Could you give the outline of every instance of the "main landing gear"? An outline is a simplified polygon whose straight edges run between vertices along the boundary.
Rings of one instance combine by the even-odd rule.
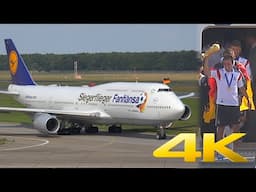
[[[113,125],[109,127],[108,130],[109,133],[121,133],[122,132],[122,128],[121,125],[117,126],[118,125]]]
[[[59,135],[73,135],[80,134],[82,127],[80,124],[72,122],[66,121],[62,121],[61,124],[60,128],[57,133]]]
[[[90,126],[85,127],[85,133],[98,133],[99,131],[98,127],[90,125]]]
[[[85,124],[73,122],[65,121],[63,121],[62,120],[60,129],[58,131],[58,135],[69,135],[80,134],[84,132],[84,133],[88,133],[90,134],[94,133],[98,133],[99,131],[98,127],[94,126],[90,124]],[[108,131],[110,133],[122,133],[122,129],[121,125],[111,125],[113,126],[109,126]],[[85,131],[82,131],[83,130]]]
[[[58,135],[74,135],[81,134],[82,131],[81,131],[84,127],[84,132],[87,133],[98,133],[98,127],[90,125],[86,125],[74,122],[64,121],[62,121],[61,126],[58,132]]]

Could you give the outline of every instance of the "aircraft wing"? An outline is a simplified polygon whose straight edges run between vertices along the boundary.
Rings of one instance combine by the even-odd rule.
[[[13,95],[19,95],[19,93],[17,92],[4,91],[0,90],[0,94]]]
[[[111,118],[107,113],[99,111],[86,111],[68,110],[62,110],[46,109],[42,109],[26,108],[22,108],[4,107],[0,107],[0,112],[17,112],[34,113],[45,113],[52,114],[57,116],[61,116],[78,117],[98,118]]]
[[[196,93],[192,92],[186,95],[178,96],[179,99],[182,99],[194,96],[195,94]]]

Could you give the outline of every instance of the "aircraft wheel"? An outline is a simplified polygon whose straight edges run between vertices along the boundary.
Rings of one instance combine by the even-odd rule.
[[[90,127],[85,130],[87,134],[88,133],[98,133],[98,127]]]
[[[110,134],[111,133],[121,133],[122,131],[122,130],[121,126],[117,126],[113,125],[114,126],[110,126],[108,130]]]
[[[65,129],[61,129],[56,133],[59,135],[70,135],[71,133],[70,129],[68,128],[63,128]]]
[[[165,139],[166,139],[166,134],[165,133],[163,134],[157,133],[156,135],[156,139],[160,140]]]
[[[80,134],[81,130],[81,128],[72,128],[71,130],[71,134],[78,135],[76,134]]]

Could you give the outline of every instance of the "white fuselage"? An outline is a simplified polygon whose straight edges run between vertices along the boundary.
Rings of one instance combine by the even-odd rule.
[[[184,113],[185,109],[184,105],[176,95],[168,86],[160,83],[135,83],[119,82],[115,83],[107,83],[91,87],[85,86],[80,87],[60,86],[44,86],[32,85],[22,86],[10,84],[7,91],[16,92],[20,93],[16,98],[16,100],[30,108],[51,109],[59,110],[94,111],[98,111],[107,115],[90,121],[88,118],[83,119],[81,116],[78,121],[84,121],[85,123],[98,124],[137,124],[158,126],[159,125],[166,125],[172,121],[179,120]]]

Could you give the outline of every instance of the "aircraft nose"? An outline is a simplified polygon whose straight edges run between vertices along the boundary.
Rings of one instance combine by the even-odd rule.
[[[181,101],[177,101],[175,105],[173,107],[173,113],[176,120],[177,118],[177,120],[181,118],[185,111],[185,107],[183,103]]]
[[[178,98],[180,97],[177,97],[175,93],[172,92],[170,95],[169,100],[168,100],[171,106],[171,109],[169,115],[168,113],[168,118],[173,121],[177,120],[181,120],[180,119],[183,115],[185,111],[185,106],[183,102]]]

